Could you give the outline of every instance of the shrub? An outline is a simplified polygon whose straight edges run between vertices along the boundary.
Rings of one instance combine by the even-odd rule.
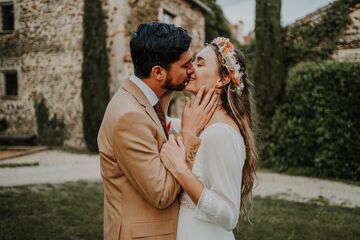
[[[264,142],[261,148],[261,153],[263,164],[268,167],[284,171],[295,170],[299,168],[307,169],[307,173],[312,175],[356,180],[360,180],[360,160],[358,155],[360,151],[360,63],[318,62],[309,62],[297,65],[290,71],[285,96],[284,103],[276,110],[271,127],[264,137]]]
[[[45,99],[42,97],[35,102],[35,110],[37,123],[38,133],[38,143],[49,146],[62,146],[64,141],[65,135],[65,128],[64,119],[60,118],[55,114],[50,119],[48,107],[47,108]]]

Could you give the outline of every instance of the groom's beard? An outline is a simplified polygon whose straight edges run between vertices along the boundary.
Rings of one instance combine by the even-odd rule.
[[[172,82],[173,78],[171,77],[172,76],[168,77],[165,81],[164,85],[161,87],[167,90],[176,91],[181,91],[185,89],[187,81],[185,81],[182,83],[178,85],[173,84]]]

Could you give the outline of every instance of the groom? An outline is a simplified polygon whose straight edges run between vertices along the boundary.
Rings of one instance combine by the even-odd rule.
[[[147,23],[139,26],[137,32],[133,34],[130,42],[131,54],[134,67],[134,74],[119,89],[108,104],[98,136],[98,142],[101,164],[101,171],[104,187],[104,240],[147,238],[145,239],[175,239],[179,207],[177,196],[180,190],[180,186],[164,166],[159,155],[161,147],[167,140],[168,134],[165,117],[171,91],[182,91],[194,73],[191,63],[192,53],[190,48],[191,38],[184,29],[163,23]],[[204,112],[203,116],[196,115],[193,120],[183,124],[181,134],[186,147],[187,158],[191,160],[200,144],[198,126],[192,123],[200,122],[199,118],[208,114]]]

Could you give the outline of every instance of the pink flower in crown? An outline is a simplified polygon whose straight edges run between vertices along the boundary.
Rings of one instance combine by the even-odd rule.
[[[220,37],[216,37],[211,43],[217,46],[218,50],[221,55],[223,64],[226,67],[233,82],[236,87],[235,91],[241,95],[242,91],[244,87],[244,83],[240,81],[244,73],[240,74],[241,68],[241,67],[236,58],[236,55],[234,46],[230,41],[228,38]]]

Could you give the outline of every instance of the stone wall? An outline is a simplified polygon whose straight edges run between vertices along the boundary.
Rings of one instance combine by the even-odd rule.
[[[19,87],[18,96],[11,99],[0,97],[0,120],[5,118],[9,125],[5,131],[0,132],[0,136],[37,134],[36,116],[34,106],[34,102],[41,97],[45,98],[50,114],[50,118],[55,114],[64,120],[66,132],[64,145],[80,149],[86,147],[83,139],[82,120],[81,78],[82,64],[82,43],[83,31],[82,27],[83,11],[83,0],[59,0],[55,1],[43,0],[14,0],[16,24],[16,29],[12,34],[0,35],[0,71],[17,69]],[[106,15],[108,31],[107,47],[109,59],[110,73],[110,91],[112,96],[132,72],[132,66],[129,45],[131,24],[137,23],[139,19],[148,19],[148,17],[143,5],[145,1],[127,0],[103,0],[103,4]],[[155,11],[150,11],[153,16],[149,16],[155,21],[161,21],[163,9],[175,15],[174,23],[187,29],[193,37],[193,52],[199,51],[204,45],[205,33],[205,24],[204,13],[193,1],[187,0],[157,0],[153,1],[145,0],[151,2],[152,7],[156,7]],[[3,90],[3,83],[0,79],[0,95]],[[134,18],[134,14],[141,14],[138,20]]]
[[[15,0],[14,4],[17,27],[14,33],[0,36],[0,70],[18,69],[19,96],[13,99],[1,99],[0,108],[0,119],[5,118],[10,126],[0,135],[13,135],[36,134],[37,130],[34,106],[34,101],[40,97],[44,97],[51,117],[55,114],[59,117],[63,117],[67,129],[64,145],[77,148],[84,148],[82,125],[81,78],[82,50],[82,26],[83,0],[59,0],[55,1],[41,0],[36,1],[28,0]]]
[[[189,1],[177,0],[165,0],[161,2],[159,13],[159,22],[162,18],[162,14],[163,10],[165,10],[175,15],[174,24],[182,27],[187,30],[193,39],[192,44],[192,50],[195,52],[199,51],[204,46],[205,38],[205,20],[204,13],[197,7]]]

